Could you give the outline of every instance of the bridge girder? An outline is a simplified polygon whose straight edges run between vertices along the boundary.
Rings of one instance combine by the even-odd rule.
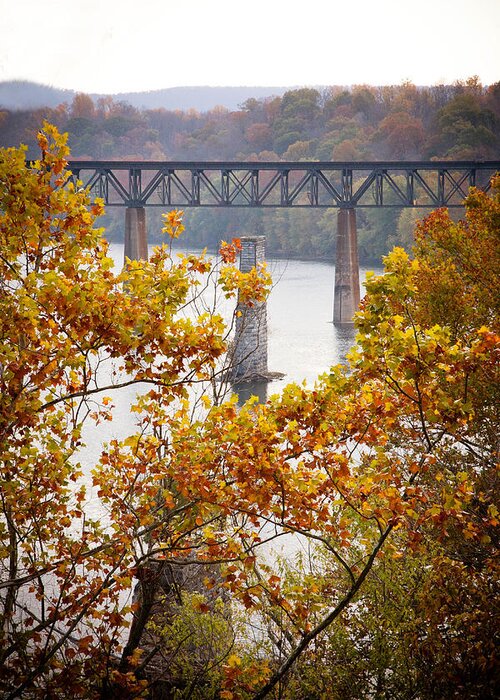
[[[183,208],[188,207],[311,207],[319,208],[388,207],[422,207],[429,208],[461,206],[470,186],[489,190],[491,177],[500,170],[500,161],[355,162],[351,163],[317,162],[192,162],[78,161],[69,162],[73,180],[88,188],[93,196],[102,197],[107,206],[143,207],[151,206]]]

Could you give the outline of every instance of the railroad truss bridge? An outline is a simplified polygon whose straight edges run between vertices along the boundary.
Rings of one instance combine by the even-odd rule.
[[[338,208],[338,216],[333,319],[335,323],[350,323],[359,302],[359,272],[356,227],[356,208],[361,207],[422,207],[432,209],[443,207],[461,207],[470,187],[475,186],[487,191],[490,187],[491,176],[500,171],[500,161],[294,162],[215,162],[97,161],[71,160],[69,166],[74,181],[89,189],[93,196],[101,197],[107,206],[126,207],[125,242],[125,256],[136,259],[147,257],[147,236],[145,208],[152,206],[166,208],[211,207],[292,207]]]

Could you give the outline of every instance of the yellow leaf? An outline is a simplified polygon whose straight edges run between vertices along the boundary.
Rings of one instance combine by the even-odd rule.
[[[236,654],[232,654],[228,657],[227,661],[227,665],[231,667],[237,667],[241,666],[242,662],[240,657]]]

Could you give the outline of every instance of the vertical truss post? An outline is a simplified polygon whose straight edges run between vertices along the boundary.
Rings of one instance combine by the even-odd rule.
[[[438,205],[441,207],[445,205],[445,170],[438,170],[438,189],[437,193]]]
[[[360,300],[359,270],[356,223],[356,211],[354,207],[341,207],[338,212],[338,224],[336,246],[333,323],[338,324],[352,323],[354,314],[358,308]]]
[[[221,170],[221,198],[222,202],[226,205],[230,205],[230,189],[229,170]]]
[[[383,187],[384,171],[377,171],[375,178],[375,202],[377,206],[383,206]]]
[[[162,204],[166,205],[170,205],[172,200],[171,194],[172,172],[171,170],[168,170],[162,179],[162,183],[161,198]]]
[[[408,206],[415,206],[416,202],[414,196],[414,175],[412,171],[407,171],[406,176],[407,202]]]
[[[100,170],[96,184],[92,188],[92,194],[94,194],[98,197],[103,199],[106,204],[108,201],[108,178],[106,170]]]
[[[289,171],[287,170],[281,171],[281,176],[280,180],[281,184],[281,206],[288,206],[289,202],[289,179],[288,181]]]
[[[192,192],[191,205],[195,206],[200,204],[200,176],[199,171],[193,170],[191,174]]]
[[[310,172],[309,186],[308,193],[307,192],[309,202],[311,206],[317,206],[319,203],[319,195],[318,174],[314,170]]]
[[[353,174],[351,168],[344,168],[342,171],[342,201],[344,206],[351,205],[352,207],[353,185]]]
[[[251,200],[250,204],[253,206],[259,206],[259,171],[255,169],[251,171],[251,181],[250,185],[251,191]]]
[[[141,199],[142,187],[142,169],[138,168],[131,168],[129,171],[129,195],[130,201],[133,205],[137,206]]]

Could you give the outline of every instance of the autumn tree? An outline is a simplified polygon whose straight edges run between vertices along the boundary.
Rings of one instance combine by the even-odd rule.
[[[171,427],[187,425],[192,407],[187,389],[213,383],[226,345],[226,328],[219,314],[201,310],[183,313],[203,279],[213,274],[213,264],[204,256],[172,257],[168,244],[158,248],[149,261],[130,261],[124,269],[115,273],[101,230],[93,225],[102,208],[101,201],[90,204],[88,194],[72,181],[64,163],[69,151],[63,138],[49,125],[39,136],[42,158],[27,166],[22,148],[2,151],[0,163],[0,325],[0,443],[2,474],[0,530],[1,540],[1,616],[0,685],[4,697],[129,697],[142,689],[139,646],[148,611],[148,601],[132,602],[130,583],[157,576],[144,590],[152,592],[160,579],[169,548],[182,561],[201,544],[204,521],[216,522],[222,514],[216,505],[204,504],[191,488],[163,470],[169,450]],[[129,387],[138,387],[130,409],[137,414],[137,433],[108,443],[96,464],[82,465],[83,430],[92,441],[91,427],[112,419],[115,393]],[[244,275],[231,266],[236,251],[229,244],[224,247],[217,293],[252,303],[263,298],[268,279],[256,270]],[[164,232],[175,238],[184,228],[175,211],[165,219]],[[87,489],[91,485],[100,504],[97,518],[89,515]],[[176,465],[185,473],[190,461]]]
[[[406,112],[392,113],[381,121],[377,130],[373,136],[374,141],[382,151],[383,156],[391,159],[400,160],[416,158],[421,153],[422,147],[425,141],[425,132],[421,120],[410,115]]]
[[[439,150],[440,154],[448,158],[461,159],[476,157],[490,158],[496,155],[498,143],[498,120],[494,113],[487,108],[470,92],[464,92],[463,94],[459,94],[437,112],[436,117],[435,135],[430,141],[431,147]]]
[[[132,698],[163,680],[172,693],[220,698],[313,697],[321,682],[328,694],[339,677],[348,689],[350,674],[340,670],[342,645],[356,645],[349,657],[352,678],[369,696],[390,696],[389,675],[401,679],[406,657],[375,631],[375,620],[415,643],[414,686],[426,698],[425,669],[429,667],[442,697],[453,697],[454,686],[472,693],[474,671],[481,668],[483,698],[492,688],[496,666],[491,638],[490,592],[495,582],[496,508],[498,317],[497,313],[499,198],[473,191],[467,202],[467,223],[454,224],[443,211],[432,214],[420,228],[415,258],[396,248],[385,260],[385,275],[370,278],[357,321],[358,341],[348,368],[334,367],[313,386],[290,385],[261,405],[254,399],[239,407],[235,396],[223,401],[216,382],[227,346],[227,328],[212,304],[221,296],[252,304],[264,298],[269,281],[262,269],[243,274],[235,266],[237,242],[221,246],[219,270],[204,256],[173,257],[169,245],[158,247],[149,261],[130,261],[122,271],[114,273],[101,232],[93,227],[102,203],[91,203],[65,170],[67,147],[54,128],[39,136],[43,158],[27,167],[22,149],[1,153],[0,445],[3,475],[1,499],[2,621],[0,680],[5,697]],[[133,387],[130,410],[138,421],[131,433],[103,444],[89,474],[82,460],[82,442],[96,439],[90,427],[112,419],[119,392]],[[265,548],[282,540],[311,554],[306,568],[294,570]],[[401,629],[393,608],[379,594],[385,580],[409,609]],[[178,212],[166,214],[164,230],[172,239],[183,231]],[[428,572],[414,602],[412,596],[420,565]],[[196,571],[197,586],[183,589],[184,571]],[[473,601],[476,590],[479,609],[460,613],[460,603]],[[90,510],[86,488],[92,485],[99,510]],[[212,654],[209,660],[194,639],[208,639]],[[216,294],[200,295],[208,278],[214,278]],[[409,560],[412,566],[402,573],[399,563]]]
[[[261,674],[269,664],[268,680],[259,688],[249,687],[243,665],[228,669],[228,696],[264,698],[275,692],[284,697],[318,697],[311,692],[326,667],[325,690],[331,698],[333,680],[344,674],[344,688],[350,687],[354,678],[345,671],[343,645],[359,642],[350,667],[360,676],[356,694],[413,697],[417,688],[424,697],[449,697],[465,692],[470,697],[493,697],[497,669],[491,596],[497,577],[495,558],[497,550],[498,350],[498,240],[500,199],[496,188],[492,197],[473,190],[467,201],[467,223],[454,223],[443,210],[432,214],[419,229],[415,259],[397,248],[385,260],[385,275],[368,280],[366,298],[357,319],[358,346],[351,355],[350,372],[335,367],[312,388],[291,385],[264,405],[244,406],[236,415],[225,406],[213,410],[193,436],[185,429],[174,438],[185,460],[222,465],[226,478],[226,508],[247,514],[246,527],[264,521],[267,533],[293,534],[303,549],[312,548],[308,568],[294,575],[257,558],[252,566],[228,566],[228,584],[238,599],[261,613]],[[307,687],[298,682],[307,666],[312,683]],[[460,323],[455,323],[453,309],[461,309]],[[209,442],[214,430],[219,430],[217,442]],[[381,625],[392,638],[380,633]],[[403,569],[397,562],[412,563]]]
[[[370,404],[374,410],[372,428],[384,429],[375,460],[364,442],[358,457],[360,490],[366,497],[357,504],[359,536],[350,542],[350,555],[357,554],[364,562],[363,546],[371,519],[383,526],[380,508],[395,507],[386,527],[394,526],[385,547],[367,575],[354,607],[343,610],[340,626],[331,625],[309,642],[290,677],[280,676],[283,697],[369,698],[373,697],[494,698],[498,684],[497,629],[498,606],[493,593],[498,584],[498,397],[500,180],[493,180],[493,197],[473,189],[466,201],[466,221],[455,223],[444,209],[433,213],[418,227],[414,260],[397,248],[385,259],[385,274],[367,282],[367,294],[357,317],[358,347],[351,355],[351,377],[357,385],[371,392]],[[284,569],[281,584],[286,600],[296,599],[307,608],[309,624],[321,625],[321,611],[326,601],[338,600],[342,572],[349,558],[348,550],[336,549],[342,560],[332,556],[330,537],[310,557],[303,557],[299,567]],[[275,663],[284,667],[282,650],[296,638],[293,620],[275,605],[271,619]],[[376,391],[383,391],[383,400],[376,410]],[[394,467],[392,484],[384,480]]]

